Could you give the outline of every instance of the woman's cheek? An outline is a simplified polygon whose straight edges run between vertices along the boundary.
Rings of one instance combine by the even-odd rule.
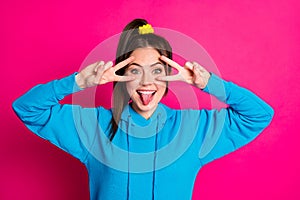
[[[156,76],[158,77],[155,77],[154,81],[155,80],[154,82],[156,82],[154,83],[160,86],[161,87],[166,87],[166,85],[167,85],[165,81],[160,81],[155,78],[159,77],[160,76]]]
[[[130,81],[126,83],[126,87],[127,91],[130,96],[134,93],[132,92],[135,92],[138,87],[140,80],[139,81],[138,77],[135,77],[137,78],[132,81]]]
[[[141,75],[132,75],[136,78],[134,80],[130,82],[131,84],[132,85],[136,87],[138,86],[141,81]]]

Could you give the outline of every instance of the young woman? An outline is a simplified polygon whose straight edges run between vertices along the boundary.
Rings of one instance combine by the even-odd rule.
[[[172,59],[172,51],[168,42],[163,38],[155,34],[151,26],[145,20],[137,19],[129,23],[125,28],[120,38],[115,65],[111,62],[106,63],[102,61],[90,65],[79,72],[58,80],[36,86],[14,102],[13,107],[19,117],[31,131],[61,148],[80,160],[87,168],[89,174],[90,192],[90,198],[94,200],[114,199],[118,200],[179,199],[177,200],[191,199],[194,181],[198,172],[202,166],[213,160],[231,152],[253,140],[270,122],[273,116],[272,108],[251,92],[210,73],[196,62],[188,62],[182,67]],[[228,104],[228,108],[217,110],[174,110],[159,102],[168,91],[168,85],[169,81],[183,81],[196,87],[203,91],[215,96],[220,100]],[[67,95],[87,88],[107,83],[114,82],[114,89],[113,108],[107,109],[102,107],[92,108],[83,108],[77,105],[62,105],[58,102]],[[171,66],[179,72],[174,75],[170,75]]]

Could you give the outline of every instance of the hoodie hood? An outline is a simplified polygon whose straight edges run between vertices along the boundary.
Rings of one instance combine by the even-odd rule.
[[[131,106],[132,105],[127,105],[124,109],[122,113],[120,123],[121,123],[119,127],[120,128],[131,136],[137,138],[146,138],[151,137],[158,133],[163,128],[166,121],[174,115],[174,111],[172,110],[168,107],[160,103],[159,103],[156,109],[149,119],[146,119],[136,112]]]

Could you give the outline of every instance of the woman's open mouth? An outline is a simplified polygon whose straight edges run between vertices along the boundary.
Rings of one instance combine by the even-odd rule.
[[[143,104],[144,105],[148,105],[153,98],[153,97],[156,92],[155,90],[137,90],[137,94],[138,93]]]

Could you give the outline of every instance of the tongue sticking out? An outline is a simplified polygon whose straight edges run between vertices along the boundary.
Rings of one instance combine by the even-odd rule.
[[[149,103],[152,99],[153,94],[140,94],[141,100],[142,101],[144,105],[148,105]]]

